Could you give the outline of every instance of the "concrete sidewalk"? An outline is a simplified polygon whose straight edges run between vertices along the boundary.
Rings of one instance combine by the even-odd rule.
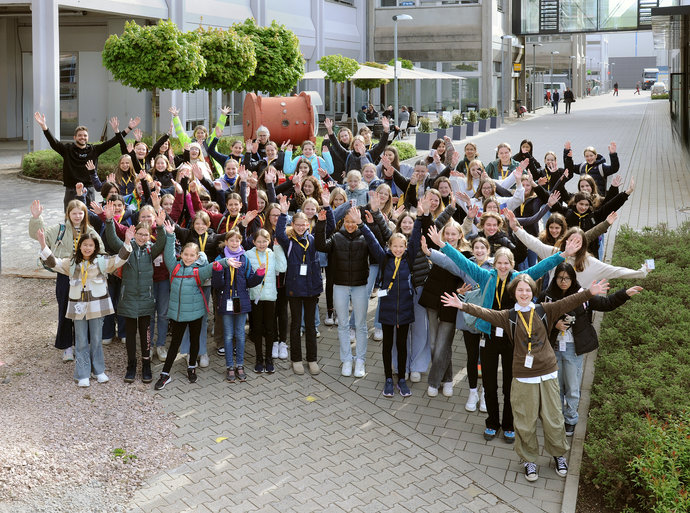
[[[153,477],[135,495],[129,505],[132,511],[171,513],[178,511],[256,511],[305,512],[309,511],[540,512],[574,511],[585,422],[580,423],[574,439],[567,481],[557,476],[547,453],[539,457],[539,481],[528,484],[513,448],[499,439],[487,443],[482,436],[485,414],[464,411],[467,393],[464,344],[459,334],[454,342],[455,395],[427,398],[425,378],[412,386],[413,397],[386,399],[381,396],[384,379],[380,342],[369,341],[365,379],[341,378],[337,328],[321,325],[319,344],[320,376],[295,376],[286,362],[279,361],[275,375],[256,375],[250,372],[247,383],[230,385],[224,382],[224,360],[213,354],[210,368],[200,369],[198,384],[188,384],[180,361],[173,368],[173,381],[158,395],[168,411],[176,416],[178,444],[189,452],[190,463]],[[639,228],[664,222],[673,227],[687,217],[679,210],[690,205],[690,172],[687,155],[676,143],[670,128],[667,102],[627,95],[594,97],[575,102],[571,115],[554,115],[544,109],[532,118],[517,120],[488,133],[473,138],[485,163],[492,160],[497,143],[507,141],[516,149],[522,139],[532,139],[539,161],[547,150],[554,150],[560,158],[565,140],[572,141],[576,163],[581,161],[583,148],[592,145],[605,156],[610,140],[617,141],[623,176],[637,178],[637,190],[620,213],[620,222]],[[30,200],[40,196],[51,222],[61,218],[62,187],[28,182],[0,172],[0,183],[7,193],[0,209],[3,265],[26,270],[35,268],[36,243],[26,236]],[[254,368],[254,348],[247,342],[246,369]],[[617,225],[606,239],[610,257]],[[587,398],[583,396],[581,419],[587,418]],[[375,301],[370,302],[370,317],[374,313]],[[325,298],[320,313],[325,314]]]

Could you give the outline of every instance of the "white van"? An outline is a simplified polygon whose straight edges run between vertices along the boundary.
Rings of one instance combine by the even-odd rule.
[[[546,91],[551,91],[552,95],[554,89],[558,90],[560,97],[560,99],[562,102],[564,93],[566,89],[566,85],[565,82],[555,82],[551,83],[544,83],[544,94],[546,94]]]

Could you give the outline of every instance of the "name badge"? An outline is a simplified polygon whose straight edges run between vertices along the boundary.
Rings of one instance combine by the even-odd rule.
[[[480,348],[484,348],[486,344],[486,341],[484,336],[483,335],[480,339],[480,343],[479,344]]]
[[[565,352],[566,350],[566,341],[561,339],[560,341],[559,339],[559,351],[561,352]]]
[[[232,312],[233,310],[233,301],[232,299],[228,299],[227,302],[227,311]]]
[[[503,337],[503,328],[500,327],[496,327],[495,330],[495,336],[498,337]]]
[[[308,267],[307,264],[301,264],[300,267],[300,276],[306,276]]]
[[[388,290],[386,289],[379,289],[377,293],[377,296],[380,297],[386,297],[388,294]]]
[[[532,368],[533,362],[533,356],[530,354],[528,354],[527,356],[526,354],[524,366],[527,368]]]
[[[163,263],[163,257],[159,255],[159,256],[155,258],[153,262],[154,266],[161,266]]]

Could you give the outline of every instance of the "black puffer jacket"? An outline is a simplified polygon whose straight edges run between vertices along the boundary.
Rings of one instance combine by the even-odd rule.
[[[329,266],[333,272],[334,284],[353,287],[367,284],[369,273],[369,251],[367,243],[359,228],[350,234],[343,228],[326,239],[326,221],[317,221],[314,234],[315,240],[315,248],[319,251],[329,254]]]
[[[423,286],[427,279],[431,266],[430,261],[420,248],[415,257],[412,273],[412,283],[415,288]],[[432,222],[439,231],[450,219],[455,211],[455,205],[451,204],[443,210],[435,220],[432,220],[431,214],[422,216],[422,234],[426,239],[427,245],[433,245],[427,235],[428,229],[432,226]]]
[[[462,279],[437,265],[432,265],[418,302],[419,305],[438,311],[438,316],[441,321],[455,323],[458,311],[457,308],[444,306],[441,301],[442,295],[446,292],[451,293],[455,293],[456,289],[464,283]]]

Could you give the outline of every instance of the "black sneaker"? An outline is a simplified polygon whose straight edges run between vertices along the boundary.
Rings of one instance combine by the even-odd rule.
[[[254,368],[254,372],[258,374],[263,373],[265,372],[265,368],[263,364],[261,363],[257,363]]]
[[[192,368],[188,367],[187,372],[188,379],[190,383],[194,383],[197,381],[196,368]]]
[[[535,482],[538,478],[537,467],[536,463],[530,462],[525,462],[524,464],[525,476],[526,480],[530,482]]]
[[[275,372],[275,367],[273,363],[271,362],[267,362],[265,366],[265,372],[269,374],[271,374]]]
[[[135,361],[133,362],[128,362],[126,373],[124,379],[125,383],[132,383],[135,381],[136,373],[137,362]]]
[[[152,375],[150,358],[146,359],[142,359],[142,382],[145,383],[150,383],[152,380]]]
[[[156,390],[162,390],[171,380],[171,378],[169,374],[161,374],[159,379],[154,386],[155,391]]]
[[[556,466],[556,471],[558,475],[562,477],[567,477],[568,467],[565,456],[555,457],[554,455],[554,459]]]
[[[219,356],[225,356],[225,348],[221,346],[217,348],[216,353]]]
[[[573,436],[575,429],[575,425],[571,424],[565,423],[565,430],[566,436]]]

